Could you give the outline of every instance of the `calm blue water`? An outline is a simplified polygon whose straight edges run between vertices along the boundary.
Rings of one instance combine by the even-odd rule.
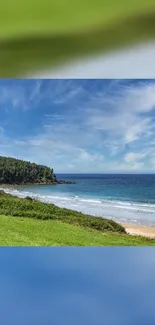
[[[75,181],[77,183],[70,185],[62,184],[64,185],[32,186],[26,186],[13,192],[21,196],[28,195],[34,196],[43,201],[53,203],[59,206],[72,209],[93,215],[111,218],[117,221],[141,224],[155,226],[155,175],[102,175],[66,174],[58,174],[57,177],[59,179]]]

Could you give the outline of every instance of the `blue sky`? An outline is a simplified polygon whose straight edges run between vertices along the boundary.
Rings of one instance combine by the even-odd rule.
[[[118,247],[106,247],[102,248],[84,247],[56,248],[48,247],[15,248],[0,247],[0,261],[1,265],[0,270],[0,324],[7,325],[85,325],[155,325],[155,310],[154,306],[155,296],[155,249],[150,247]]]
[[[82,173],[136,173],[155,172],[155,154],[154,150],[155,140],[155,80],[62,80],[46,80],[38,79],[8,80],[0,79],[0,154],[33,161],[37,163],[46,164],[54,168],[56,173]]]

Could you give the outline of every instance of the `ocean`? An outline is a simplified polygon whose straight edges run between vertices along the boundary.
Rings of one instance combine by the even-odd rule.
[[[155,226],[155,175],[127,175],[79,174],[57,174],[57,179],[62,180],[74,181],[76,184],[50,185],[24,186],[13,189],[5,190],[8,192],[21,197],[29,196],[37,198],[44,202],[52,203],[60,207],[63,207],[78,211],[92,215],[109,218],[121,223],[126,223],[150,226]]]

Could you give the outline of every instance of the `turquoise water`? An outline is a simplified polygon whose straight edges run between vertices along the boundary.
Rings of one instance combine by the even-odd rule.
[[[74,175],[60,174],[56,176],[59,179],[75,181],[76,184],[51,185],[45,186],[41,185],[35,186],[25,186],[20,189],[12,191],[20,196],[30,195],[31,196],[36,197],[42,201],[56,204],[61,207],[65,207],[93,215],[110,218],[120,222],[125,222],[155,226],[155,175],[81,175],[78,174]]]

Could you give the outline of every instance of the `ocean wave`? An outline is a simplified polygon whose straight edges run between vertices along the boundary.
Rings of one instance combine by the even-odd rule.
[[[79,200],[82,202],[87,202],[100,204],[103,202],[99,200],[95,200],[86,198],[80,198]]]

